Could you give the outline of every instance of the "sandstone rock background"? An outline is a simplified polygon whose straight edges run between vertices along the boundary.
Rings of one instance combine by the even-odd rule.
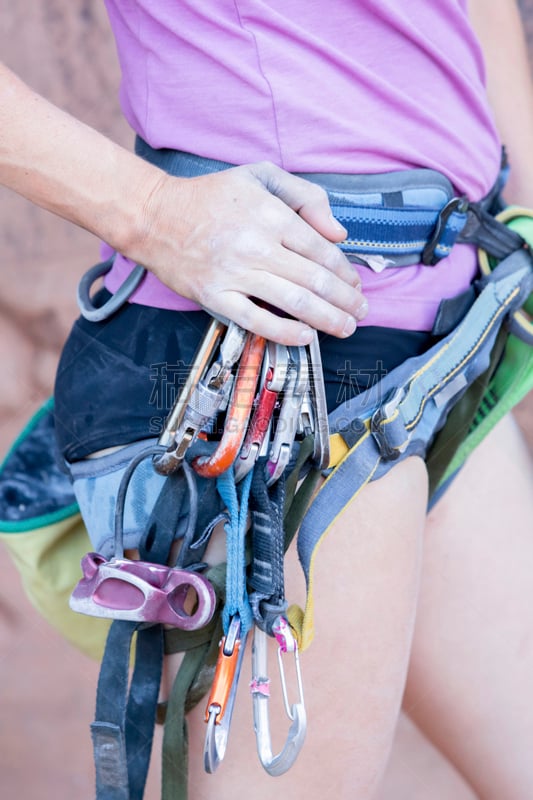
[[[92,235],[43,211],[7,190],[0,192],[0,240],[2,244],[2,286],[0,292],[0,362],[2,366],[2,380],[0,388],[0,452],[4,452],[13,435],[28,416],[51,392],[58,353],[77,313],[75,294],[78,279],[86,268],[99,259],[98,242]],[[128,144],[133,138],[120,116],[117,102],[118,68],[103,3],[92,0],[47,0],[46,4],[23,0],[15,4],[2,0],[0,7],[0,29],[2,59],[34,88],[60,106],[123,144]]]
[[[20,796],[27,800],[53,796],[58,800],[92,796],[92,772],[88,724],[92,717],[97,667],[72,649],[42,622],[21,592],[17,576],[0,547],[2,579],[0,586],[0,794],[4,797]],[[77,282],[84,270],[98,259],[98,243],[91,235],[35,207],[10,192],[0,189],[0,237],[2,254],[0,300],[0,457],[29,417],[51,393],[58,353],[77,312],[74,296]],[[0,0],[0,38],[2,59],[37,90],[62,107],[126,146],[133,138],[120,116],[116,98],[119,80],[116,57],[103,4],[94,0],[20,0],[16,3]],[[421,777],[429,767],[442,770],[429,748],[419,746],[416,731],[403,722],[399,758],[415,751]],[[397,783],[387,796],[396,800],[439,797],[420,780],[417,788],[402,789]],[[533,395],[522,402],[517,415],[533,447]],[[533,0],[522,0],[521,5],[533,53]],[[449,797],[465,800],[472,796],[448,774]],[[155,778],[147,795],[155,798]]]

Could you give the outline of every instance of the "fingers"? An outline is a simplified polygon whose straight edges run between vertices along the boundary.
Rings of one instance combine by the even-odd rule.
[[[232,286],[220,283],[214,292],[204,292],[201,305],[217,314],[231,318],[244,328],[284,344],[307,344],[311,338],[311,329],[317,329],[340,338],[350,336],[356,328],[357,322],[366,315],[367,305],[359,289],[351,286],[328,274],[326,270],[285,250],[286,257],[299,267],[301,276],[307,276],[308,287],[300,278],[298,283],[287,278],[286,274],[294,269],[294,265],[288,270],[280,270],[283,274],[274,274],[268,270],[268,265],[263,269],[251,268],[241,274],[241,279],[231,281]],[[320,286],[312,276],[315,271],[323,273],[320,277]],[[269,309],[259,305],[252,298],[262,301]]]
[[[339,247],[326,239],[297,215],[293,215],[283,233],[282,240],[283,246],[313,263],[325,267],[329,275],[333,273],[338,279],[351,286],[360,287],[361,281],[356,267],[350,263]]]
[[[280,201],[276,210],[278,217],[279,232],[282,245],[302,256],[325,267],[347,283],[354,286],[361,284],[358,272],[334,242],[341,243],[346,237],[346,231],[332,216],[327,193],[321,187],[302,178],[289,174],[271,163],[261,163],[248,168],[260,180],[265,188]],[[269,221],[273,228],[274,212]]]
[[[291,174],[268,162],[263,162],[251,166],[252,171],[270,193],[277,197],[286,205],[294,211],[314,229],[323,236],[333,242],[342,242],[346,237],[347,233],[345,229],[332,215],[327,194],[323,188],[309,181]]]
[[[310,342],[313,328],[338,337],[350,336],[367,309],[357,271],[335,243],[345,238],[346,232],[331,216],[327,195],[320,187],[269,164],[238,167],[192,179],[165,178],[150,206],[153,212],[147,235],[143,239],[144,252],[127,253],[133,260],[145,264],[169,287],[218,315],[233,320],[248,330],[284,344],[300,344]],[[253,297],[289,316],[277,316],[275,311],[259,307]]]
[[[239,292],[227,292],[211,305],[205,306],[206,310],[215,315],[219,313],[231,319],[242,327],[268,339],[286,345],[296,345],[303,346],[311,343],[313,336],[313,329],[305,323],[297,320],[279,316],[254,302]]]
[[[338,277],[326,268],[280,247],[280,256],[262,269],[255,269],[253,276],[253,295],[320,330],[341,337],[351,335],[356,326],[356,322],[362,320],[366,315],[368,306],[361,291],[359,279],[354,270],[350,277],[350,284]]]

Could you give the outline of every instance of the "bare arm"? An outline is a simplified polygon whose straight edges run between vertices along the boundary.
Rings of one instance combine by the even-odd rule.
[[[509,202],[533,207],[533,81],[520,12],[515,0],[469,0],[469,11],[473,26],[482,45],[486,63],[488,93],[502,140],[507,148],[512,168],[511,176],[506,194]]]
[[[331,216],[326,195],[320,189],[269,164],[250,165],[195,179],[180,179],[169,176],[47,102],[4,67],[0,66],[0,182],[33,202],[93,232],[128,257],[147,267],[171,288],[203,306],[273,340],[293,344],[310,341],[310,326],[338,336],[348,336],[355,327],[355,317],[364,314],[357,273],[335,246],[346,234]],[[281,319],[250,300],[253,296],[290,314],[296,319]]]

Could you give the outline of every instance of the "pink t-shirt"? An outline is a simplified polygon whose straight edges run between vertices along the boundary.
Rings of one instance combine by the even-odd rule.
[[[121,104],[130,125],[153,147],[174,148],[237,164],[269,159],[291,172],[377,173],[413,167],[437,169],[448,177],[457,191],[476,201],[485,194],[495,180],[499,168],[500,146],[484,91],[484,68],[480,49],[467,19],[466,0],[336,0],[331,4],[319,0],[121,0],[106,0],[122,69]],[[439,300],[464,290],[476,272],[475,253],[462,244],[435,267],[412,266],[386,270],[379,275],[359,266],[370,310],[364,323],[420,330],[430,330]],[[149,274],[133,297],[134,301],[165,308],[190,309],[198,306],[172,292]],[[133,266],[120,255],[107,279],[107,287],[114,292]]]

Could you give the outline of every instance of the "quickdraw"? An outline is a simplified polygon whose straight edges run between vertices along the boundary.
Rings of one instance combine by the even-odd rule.
[[[287,622],[283,575],[284,540],[283,527],[283,487],[275,488],[290,462],[294,441],[314,435],[313,459],[318,469],[327,466],[329,449],[326,406],[317,334],[310,348],[285,347],[248,333],[231,322],[227,327],[214,319],[209,325],[195,357],[194,367],[177,399],[155,449],[138,454],[136,462],[150,454],[156,471],[171,478],[182,476],[181,485],[190,484],[192,469],[199,478],[215,479],[227,510],[228,560],[226,576],[226,604],[222,616],[226,633],[221,640],[215,673],[205,712],[204,768],[214,773],[225,756],[238,683],[250,627],[255,627],[252,658],[254,678],[252,692],[258,753],[264,770],[278,776],[290,768],[301,749],[306,733],[306,718],[297,643]],[[108,560],[92,552],[82,560],[83,577],[71,596],[71,608],[82,613],[130,622],[170,624],[174,628],[190,631],[204,627],[215,614],[216,597],[208,579],[195,570],[201,566],[187,551],[199,546],[190,534],[184,537],[177,562],[198,565],[195,569],[125,559],[122,542],[122,514],[126,490],[136,465],[131,463],[122,481],[115,533],[115,558]],[[266,642],[273,635],[277,640],[282,693],[291,724],[285,745],[277,756],[272,754],[266,692]],[[248,487],[252,481],[257,485],[253,508],[252,559],[251,584],[254,588],[252,608],[247,595],[244,537],[248,508]],[[294,654],[299,690],[298,702],[289,706],[281,656],[285,651]],[[226,412],[223,434],[206,455],[196,455],[197,444],[203,445],[199,435],[219,426],[221,413]],[[271,581],[261,574],[261,557],[271,566]],[[160,501],[168,506],[169,497]]]

